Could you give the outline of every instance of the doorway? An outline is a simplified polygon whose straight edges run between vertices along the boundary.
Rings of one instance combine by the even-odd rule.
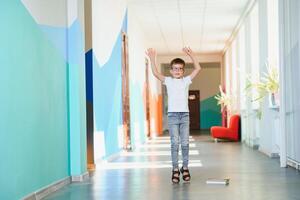
[[[87,166],[88,170],[95,170],[96,164],[95,166],[94,144],[94,118],[93,95],[93,63],[92,40],[92,4],[91,0],[86,0],[85,3],[85,18],[84,16],[85,24],[85,42],[91,48],[85,55],[85,69],[86,75],[85,73],[86,83],[86,121],[87,141]]]
[[[123,120],[123,135],[124,133],[123,142],[123,148],[127,150],[131,150],[130,131],[130,109],[129,90],[129,75],[128,56],[128,37],[126,33],[122,31],[122,96],[123,114],[122,112]]]
[[[188,101],[190,114],[190,129],[193,130],[200,130],[200,91],[198,90],[190,90],[189,93]]]

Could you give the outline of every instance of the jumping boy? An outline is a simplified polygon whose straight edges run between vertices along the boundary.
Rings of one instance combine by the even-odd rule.
[[[156,51],[150,47],[146,53],[150,59],[152,72],[154,76],[166,85],[168,97],[168,126],[171,139],[171,153],[173,169],[172,170],[172,183],[179,183],[180,172],[182,173],[182,177],[184,181],[190,181],[191,177],[188,167],[189,155],[189,113],[188,100],[189,86],[192,82],[191,80],[198,74],[201,69],[200,65],[196,60],[193,52],[188,46],[182,49],[191,59],[194,64],[194,68],[193,72],[189,75],[184,77],[184,73],[185,61],[179,58],[173,59],[170,64],[170,72],[173,77],[166,77],[161,74],[157,71],[156,60]],[[179,171],[178,161],[179,141],[181,146],[183,165]]]

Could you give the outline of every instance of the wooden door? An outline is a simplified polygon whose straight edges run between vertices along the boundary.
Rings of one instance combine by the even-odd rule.
[[[124,141],[123,148],[128,150],[131,149],[130,132],[130,111],[129,92],[129,77],[128,58],[128,39],[126,33],[123,32],[122,35],[122,95],[123,115],[123,119]]]
[[[147,137],[150,137],[150,107],[149,90],[149,63],[147,57],[145,60],[146,67],[145,70],[145,76],[146,88],[145,86],[146,92],[146,112],[147,128]]]
[[[188,100],[189,102],[190,120],[190,129],[193,130],[199,130],[200,128],[200,91],[198,90],[190,90],[189,92],[189,96]]]

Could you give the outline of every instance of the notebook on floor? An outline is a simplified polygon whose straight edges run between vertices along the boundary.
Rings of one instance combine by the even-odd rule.
[[[228,185],[229,183],[229,179],[215,179],[211,178],[213,179],[209,179],[205,182],[208,184],[212,184],[223,185]]]

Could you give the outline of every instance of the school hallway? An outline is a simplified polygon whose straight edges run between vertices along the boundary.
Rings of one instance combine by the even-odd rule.
[[[168,136],[163,136],[149,141],[132,152],[124,152],[107,163],[99,163],[96,171],[92,173],[90,180],[80,183],[64,187],[57,192],[45,198],[45,200],[68,200],[97,199],[109,200],[114,199],[134,200],[135,199],[162,199],[166,200],[170,199],[195,200],[201,199],[210,200],[230,200],[234,199],[253,200],[264,200],[268,199],[281,200],[286,199],[295,200],[300,199],[300,173],[291,168],[278,168],[279,159],[271,159],[257,151],[241,144],[222,141],[217,143],[208,135],[197,132],[190,137],[190,169],[192,177],[190,184],[182,181],[178,184],[171,183],[171,172],[170,143]],[[229,178],[230,182],[228,186],[222,185],[210,185],[205,183],[210,178]]]
[[[181,199],[286,200],[300,199],[300,51],[300,0],[294,0],[0,0],[0,200],[40,200],[63,199],[78,200],[101,199]],[[181,177],[179,184],[172,184],[171,146],[168,133],[170,127],[171,132],[179,129],[185,139],[190,129],[190,159],[191,183],[184,183]],[[206,184],[208,179],[229,179],[229,185]],[[187,151],[187,140],[183,139],[183,149]]]

